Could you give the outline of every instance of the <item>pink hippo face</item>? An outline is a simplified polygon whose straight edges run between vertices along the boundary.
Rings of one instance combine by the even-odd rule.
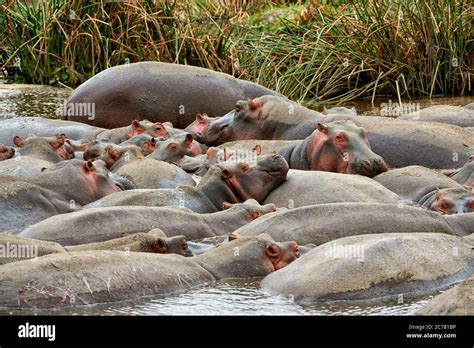
[[[143,134],[148,134],[154,137],[162,137],[169,138],[170,136],[169,132],[166,130],[164,125],[160,122],[153,123],[147,120],[142,121],[134,120],[130,124],[129,129],[125,135],[125,139],[130,139],[138,135]]]
[[[35,154],[41,154],[39,153],[48,154],[53,157],[56,155],[58,161],[62,160],[66,160],[74,158],[74,151],[66,142],[66,137],[63,133],[52,137],[41,137],[33,135],[29,135],[27,138],[23,139],[16,135],[13,139],[13,143],[20,149],[20,153],[24,155],[29,155],[35,158]]]
[[[434,201],[430,207],[433,210],[437,211],[442,214],[456,214],[474,212],[474,194],[471,189],[459,188],[447,188],[445,189],[438,189],[435,195]]]

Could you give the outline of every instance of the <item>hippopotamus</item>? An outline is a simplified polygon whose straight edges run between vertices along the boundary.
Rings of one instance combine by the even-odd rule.
[[[145,252],[166,254],[171,253],[189,257],[193,255],[187,244],[187,239],[183,236],[175,236],[170,238],[147,233],[137,233],[132,235],[122,237],[103,242],[84,244],[72,246],[63,246],[58,243],[39,240],[6,234],[0,234],[0,249],[1,253],[9,257],[0,257],[0,265],[7,263],[21,261],[27,259],[34,259],[38,257],[55,253],[62,253],[72,251],[99,250],[120,250],[130,252]]]
[[[125,165],[129,164],[137,160],[143,160],[145,157],[141,149],[137,146],[129,144],[121,146],[117,145],[109,144],[102,148],[102,144],[96,144],[83,154],[86,160],[93,160],[95,155],[102,154],[97,158],[105,162],[107,168],[112,171],[116,171],[121,167]]]
[[[287,180],[268,195],[264,201],[266,203],[274,203],[279,207],[299,207],[309,205],[329,203],[348,202],[385,203],[390,203],[397,204],[400,200],[399,196],[380,184],[367,177],[358,175],[316,171],[307,171],[290,169],[287,176]]]
[[[13,139],[13,143],[19,148],[18,153],[21,156],[28,156],[47,161],[53,163],[74,158],[74,152],[72,152],[65,147],[65,135],[58,135],[51,137],[40,137],[33,135],[29,135],[27,138],[23,139],[16,135]]]
[[[0,177],[0,182],[2,189],[0,193],[0,231],[6,231],[23,228],[53,215],[74,211],[89,203],[107,195],[121,190],[110,177],[103,163],[87,161],[71,160],[63,163],[58,163],[58,168],[53,169],[49,168],[31,177],[17,178],[6,176]]]
[[[13,146],[13,136],[16,135],[21,138],[25,138],[30,134],[34,134],[41,137],[51,137],[60,134],[65,134],[68,139],[77,140],[85,139],[92,140],[100,133],[104,131],[104,129],[77,122],[49,119],[38,117],[16,117],[3,120],[0,121],[0,143],[10,146]]]
[[[147,119],[153,122],[170,122],[178,128],[183,128],[193,121],[196,114],[206,112],[210,117],[220,116],[232,109],[238,100],[276,93],[268,89],[251,82],[237,79],[229,75],[202,68],[191,66],[158,62],[141,62],[112,67],[101,72],[85,82],[74,90],[66,102],[63,115],[67,119],[86,123],[100,127],[113,128],[127,125],[134,119]],[[95,105],[94,114],[90,117],[75,114],[74,109],[67,106],[84,105]]]
[[[178,166],[184,156],[188,156],[193,157],[199,155],[201,155],[203,150],[200,144],[196,141],[194,139],[192,134],[189,133],[184,136],[173,137],[166,140],[160,141],[156,143],[154,152],[148,155],[147,157],[162,161],[173,163]]]
[[[325,116],[319,112],[308,109],[285,98],[271,95],[266,95],[252,100],[241,100],[236,103],[235,109],[223,116],[211,122],[207,127],[199,140],[210,146],[219,145],[226,142],[238,140],[260,139],[265,140],[286,140],[303,139],[309,136],[314,130],[317,123],[323,121]]]
[[[344,237],[363,234],[414,232],[436,232],[462,236],[472,233],[474,229],[474,218],[474,213],[461,215],[473,215],[464,221],[454,221],[432,211],[418,207],[406,205],[402,203],[396,204],[350,202],[346,203],[334,203],[313,205],[290,209],[282,210],[266,215],[234,231],[241,235],[257,235],[261,233],[268,233],[275,241],[285,241],[290,237],[300,245],[311,243],[318,245]]]
[[[144,156],[146,156],[150,154],[155,150],[158,139],[148,134],[142,134],[133,137],[119,144],[119,146],[123,146],[134,145],[140,148]]]
[[[314,131],[318,122],[328,122],[344,119],[350,119],[368,131],[368,140],[374,153],[378,154],[392,167],[401,167],[411,165],[421,165],[433,168],[454,168],[457,163],[466,161],[474,141],[474,134],[458,126],[428,122],[404,120],[373,116],[357,116],[336,114],[324,115],[308,109],[282,98],[272,96],[268,97],[264,96],[250,101],[239,101],[235,109],[224,116],[212,122],[199,140],[210,146],[215,146],[229,141],[247,139],[271,139],[275,140],[304,139]]]
[[[322,113],[325,115],[335,115],[333,114],[342,115],[347,115],[356,116],[357,114],[356,108],[354,107],[349,108],[342,106],[338,106],[336,107],[332,107],[328,109],[325,106],[323,109]]]
[[[396,193],[403,199],[415,202],[424,207],[437,211],[442,214],[452,214],[469,212],[474,211],[474,194],[453,180],[442,174],[421,166],[410,166],[405,168],[394,169],[376,176],[374,180]]]
[[[272,295],[290,295],[298,303],[308,303],[315,302],[372,300],[376,298],[397,298],[401,293],[405,297],[432,293],[462,280],[474,271],[474,249],[461,238],[441,233],[381,233],[346,237],[318,246],[288,266],[265,277],[261,283],[263,290]]]
[[[471,110],[474,110],[474,102],[464,105],[464,108]]]
[[[117,169],[113,166],[113,171],[116,173],[129,178],[137,189],[175,188],[182,185],[195,186],[195,182],[190,175],[180,168],[172,164],[150,158],[142,158],[144,159],[135,160],[121,166]]]
[[[459,284],[445,291],[431,300],[420,308],[416,313],[416,315],[427,315],[431,316],[436,315],[441,315],[445,316],[449,315],[472,316],[474,315],[474,277],[473,275]]]
[[[471,155],[468,159],[468,160],[464,165],[464,166],[455,171],[451,173],[450,173],[449,177],[461,185],[466,186],[472,188],[474,188],[474,155]]]
[[[174,207],[158,207],[126,206],[86,209],[70,213],[53,216],[27,228],[21,232],[19,236],[42,240],[53,241],[66,245],[73,245],[105,241],[129,234],[149,231],[155,228],[159,228],[169,237],[184,235],[189,240],[197,240],[209,237],[225,235],[258,218],[263,215],[273,212],[277,209],[273,204],[261,205],[253,200],[249,200],[244,203],[232,204],[226,202],[223,206],[224,210],[217,212],[205,214],[195,213],[186,209]]]
[[[185,128],[184,127],[184,131],[192,134],[195,135],[201,136],[207,129],[207,128],[211,122],[216,120],[221,116],[215,117],[210,117],[205,113],[201,114],[197,114],[195,117],[195,120],[191,123]]]
[[[45,168],[49,168],[53,164],[50,162],[45,160],[27,156],[18,156],[11,159],[0,162],[0,176],[25,177],[32,176],[38,174]]]
[[[424,121],[445,123],[455,125],[462,127],[474,127],[474,110],[460,106],[442,105],[435,105],[420,110],[420,111],[400,116],[399,119],[408,120],[417,120]]]
[[[0,267],[0,308],[55,308],[116,302],[135,299],[145,296],[158,295],[174,295],[196,287],[209,284],[221,279],[262,277],[286,266],[299,257],[298,245],[294,242],[278,243],[265,235],[255,237],[240,237],[198,256],[188,257],[172,254],[160,254],[102,250],[70,252],[53,254],[40,257],[33,262],[27,260],[7,264]]]
[[[0,161],[3,161],[12,158],[15,154],[15,150],[13,147],[2,145],[4,144],[0,144]]]
[[[131,205],[156,206],[180,205],[199,213],[209,213],[221,210],[224,202],[235,203],[240,203],[252,198],[261,203],[269,193],[285,181],[288,170],[288,165],[281,155],[258,156],[257,162],[250,164],[243,162],[225,162],[212,166],[196,187],[186,186],[181,186],[176,189],[148,189],[130,190],[111,195],[86,206],[85,208]]]
[[[387,171],[387,166],[382,157],[376,154],[372,151],[368,142],[368,134],[365,129],[357,126],[351,121],[342,120],[328,123],[318,123],[315,131],[304,140],[280,151],[288,163],[291,169],[314,170],[327,171],[341,173],[357,174],[372,177],[382,172]]]
[[[135,119],[130,122],[128,126],[121,127],[110,129],[105,130],[97,135],[95,139],[102,142],[110,142],[115,144],[119,144],[126,141],[131,139],[139,135],[147,134],[153,137],[162,137],[167,138],[171,136],[166,129],[165,125],[160,122],[152,122],[148,120],[142,120],[140,121]]]

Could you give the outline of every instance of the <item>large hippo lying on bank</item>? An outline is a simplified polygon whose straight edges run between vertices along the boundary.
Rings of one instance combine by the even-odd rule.
[[[123,235],[149,231],[155,228],[159,228],[165,232],[168,237],[179,235],[185,235],[188,240],[193,240],[222,235],[227,235],[242,226],[265,214],[275,211],[276,207],[272,203],[262,206],[253,200],[249,200],[244,203],[236,204],[225,203],[225,210],[207,214],[199,214],[175,207],[154,207],[126,206],[86,209],[75,212],[53,216],[27,228],[18,235],[41,240],[54,241],[64,245],[72,245],[103,241],[119,237]]]
[[[458,221],[461,215],[444,216],[426,209],[400,204],[391,204],[350,202],[345,203],[319,204],[278,211],[264,216],[239,228],[234,232],[243,235],[257,235],[261,233],[268,233],[275,241],[284,241],[290,238],[301,245],[312,243],[318,245],[344,237],[364,234],[387,233],[397,233],[409,231],[420,232],[437,232],[463,236],[474,232],[474,213],[465,214],[464,221]]]
[[[111,195],[88,205],[86,208],[95,208],[99,207],[133,205],[152,206],[163,206],[176,205],[183,206],[199,213],[209,213],[221,210],[224,202],[235,203],[240,203],[252,198],[261,203],[269,193],[285,181],[288,170],[288,165],[281,155],[276,155],[259,156],[257,162],[250,164],[243,162],[225,162],[211,167],[196,187],[186,186],[181,186],[176,189],[150,189],[130,190]]]
[[[47,161],[51,163],[55,163],[74,158],[74,152],[65,145],[66,140],[63,134],[50,137],[41,137],[34,135],[30,135],[24,139],[18,136],[13,137],[13,143],[17,146],[19,150],[18,152],[19,156],[26,156]]]
[[[465,213],[474,211],[474,194],[453,180],[444,175],[427,168],[419,166],[411,166],[403,168],[394,169],[377,176],[373,179],[383,185],[390,190],[396,193],[403,199],[415,202],[422,206],[439,212],[443,214],[450,214]]]
[[[73,160],[56,164],[55,170],[48,169],[34,176],[23,178],[16,178],[8,176],[0,177],[0,231],[17,230],[40,221],[53,215],[74,211],[82,206],[114,192],[121,191],[109,175],[102,162],[97,162]]]
[[[210,146],[234,140],[251,139],[285,140],[292,139],[306,139],[314,130],[318,122],[327,122],[343,119],[350,119],[368,131],[368,140],[373,151],[382,157],[391,167],[401,167],[415,164],[433,168],[448,168],[459,167],[459,163],[464,163],[467,159],[474,142],[474,134],[460,127],[432,122],[412,121],[370,116],[330,115],[326,116],[289,101],[283,98],[274,96],[265,96],[249,101],[241,101],[237,103],[235,111],[211,122],[202,135],[201,140]]]
[[[205,112],[211,117],[223,115],[234,107],[236,102],[243,99],[252,98],[268,94],[275,94],[270,90],[250,82],[234,78],[229,75],[198,67],[156,62],[141,62],[112,67],[103,71],[82,84],[73,92],[67,101],[63,113],[67,119],[106,128],[112,128],[126,126],[134,119],[147,119],[153,122],[172,122],[175,127],[183,128],[193,122],[196,114]],[[74,112],[74,106],[84,103],[92,103],[95,107],[94,117],[81,117]]]
[[[471,155],[468,160],[463,167],[460,168],[451,173],[450,173],[449,177],[461,185],[469,187],[473,189],[474,189],[474,155]]]
[[[144,296],[157,295],[165,296],[175,294],[225,278],[238,278],[261,277],[282,268],[300,256],[297,244],[293,242],[277,243],[265,234],[257,237],[240,237],[213,250],[195,257],[116,251],[86,251],[54,254],[41,257],[33,261],[28,260],[11,263],[0,267],[0,307],[17,308],[53,308],[115,302],[140,298]]]
[[[459,237],[438,233],[392,233],[390,234],[369,234],[342,238],[315,248],[287,267],[266,277],[261,284],[263,289],[273,295],[292,295],[295,301],[302,303],[344,300],[365,300],[383,297],[392,297],[429,294],[462,280],[474,271],[474,252],[472,246]]]
[[[279,207],[287,207],[291,208],[317,204],[345,202],[389,203],[397,204],[400,199],[398,195],[369,178],[359,175],[345,174],[317,171],[307,171],[290,169],[288,173],[286,181],[271,192],[264,201],[266,203],[274,203]]]
[[[65,134],[68,139],[78,140],[85,139],[93,139],[100,133],[104,131],[104,129],[77,122],[49,119],[38,117],[18,117],[2,120],[0,120],[0,144],[13,145],[13,136],[17,136],[24,138],[31,134],[43,137],[51,137],[60,134]]]
[[[462,127],[474,127],[474,110],[464,107],[460,106],[442,105],[435,105],[420,110],[420,111],[401,116],[398,118],[405,120],[415,120],[444,123],[456,125]]]

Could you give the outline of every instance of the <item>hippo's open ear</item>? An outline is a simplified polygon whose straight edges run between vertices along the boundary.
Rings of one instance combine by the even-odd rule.
[[[249,213],[251,220],[254,220],[258,218],[264,214],[261,211],[257,210],[253,210]]]
[[[468,158],[467,162],[471,162],[474,161],[474,154],[471,154]]]
[[[197,123],[202,124],[208,124],[208,121],[203,117],[206,116],[208,115],[206,114],[197,114],[195,119]]]
[[[275,244],[271,243],[265,243],[265,254],[272,259],[275,259],[279,257],[281,253],[281,251],[279,247]]]
[[[247,173],[251,171],[251,166],[247,163],[243,162],[242,161],[239,165],[240,168],[243,173]]]
[[[65,135],[63,134],[59,135],[56,135],[55,140],[51,142],[50,143],[53,148],[57,149],[64,145],[65,143]]]
[[[221,172],[221,176],[225,179],[228,179],[232,177],[233,175],[229,170],[225,169],[224,168]]]
[[[15,136],[13,139],[13,144],[14,142],[15,146],[19,147],[23,147],[24,145],[24,140],[19,137],[20,136]]]
[[[94,165],[92,161],[90,160],[84,162],[83,167],[85,170],[89,172],[94,170]]]
[[[120,158],[120,151],[114,147],[112,146],[108,146],[107,149],[106,148],[108,154],[112,159],[116,161],[117,160]]]
[[[143,129],[142,125],[140,123],[137,119],[134,119],[131,123],[132,128],[135,129]]]
[[[233,232],[231,232],[228,236],[228,241],[230,242],[239,238],[239,235],[237,233]]]
[[[248,102],[247,103],[250,111],[254,111],[262,107],[263,102],[261,101],[248,100]]]
[[[232,207],[232,204],[228,202],[223,202],[222,207],[224,210],[228,209]]]
[[[319,131],[323,133],[326,134],[328,133],[328,128],[327,126],[323,124],[318,122],[317,125],[318,132]]]
[[[274,212],[278,209],[277,208],[276,204],[272,203],[267,203],[269,204],[266,204],[262,207],[266,210],[264,211],[270,212]]]
[[[192,147],[193,143],[193,141],[194,139],[192,134],[188,133],[189,134],[186,134],[184,142],[185,147],[189,149]]]
[[[257,155],[260,155],[262,151],[262,149],[261,145],[257,144],[257,146],[256,144],[252,151]]]

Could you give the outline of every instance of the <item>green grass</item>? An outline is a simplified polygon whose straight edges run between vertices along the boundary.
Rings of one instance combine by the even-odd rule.
[[[473,26],[474,10],[470,1],[458,0],[435,0],[297,1],[276,1],[271,4],[265,1],[148,1],[131,3],[100,1],[93,2],[50,0],[27,6],[21,1],[8,1],[2,6],[6,16],[6,35],[3,44],[12,55],[21,58],[22,79],[26,82],[59,85],[76,86],[103,69],[123,63],[150,60],[196,65],[227,73],[256,82],[278,91],[293,99],[312,105],[344,102],[363,97],[374,98],[378,96],[411,97],[439,95],[464,95],[473,93],[474,73],[474,43]]]

